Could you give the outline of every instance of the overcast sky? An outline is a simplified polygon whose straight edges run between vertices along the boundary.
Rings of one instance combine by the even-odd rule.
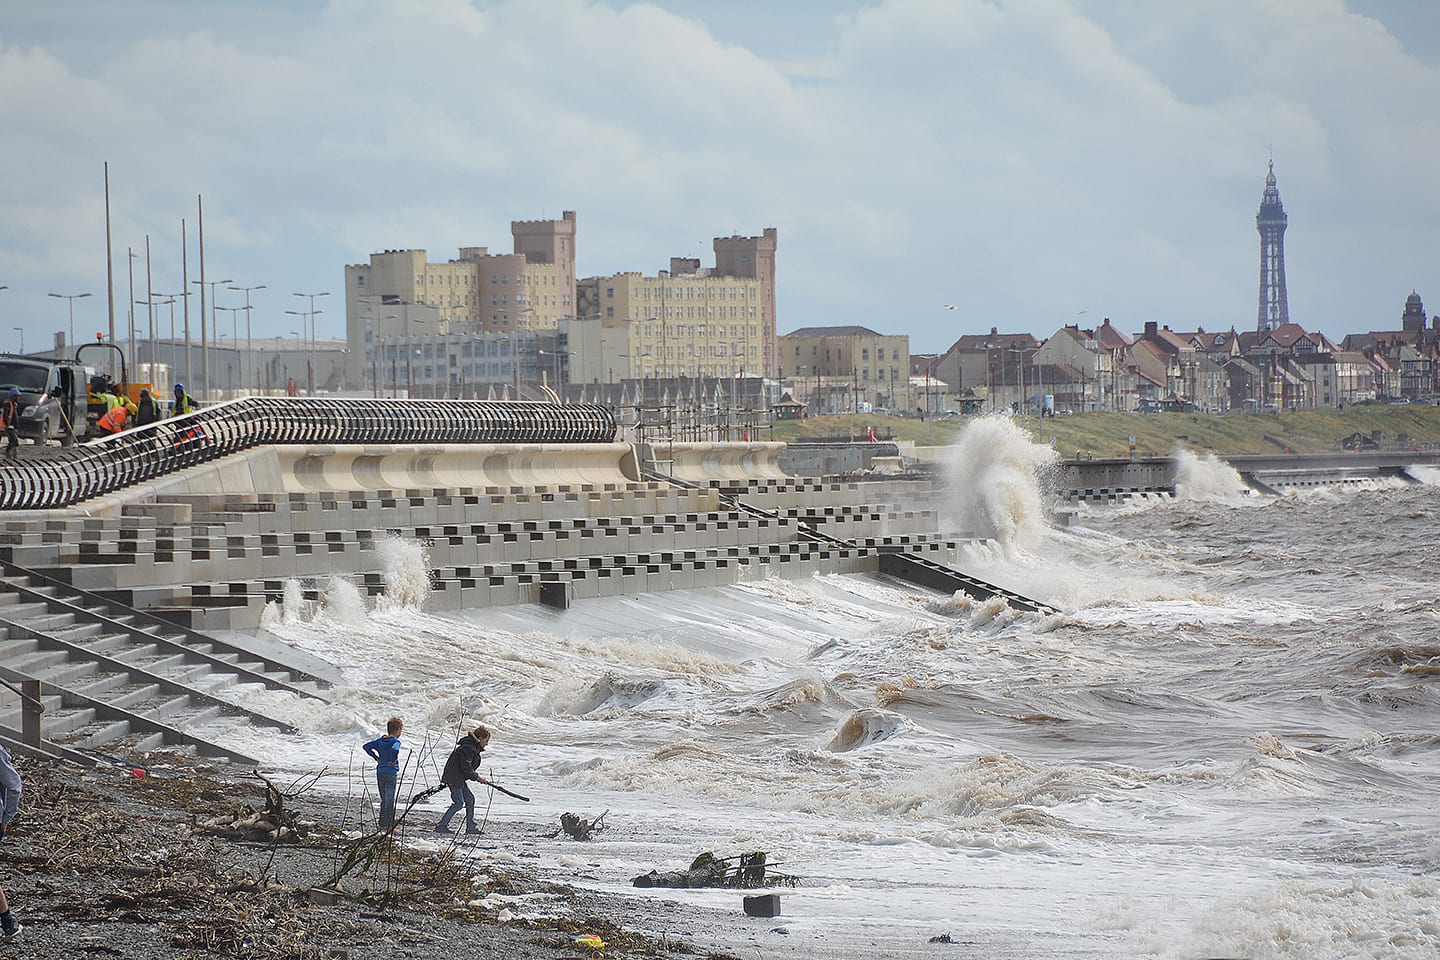
[[[580,276],[662,268],[673,254],[713,260],[712,237],[778,227],[778,327],[857,323],[910,337],[915,352],[943,349],[958,335],[997,327],[1046,335],[1071,322],[1254,329],[1259,267],[1255,218],[1271,153],[1290,224],[1286,237],[1290,314],[1297,323],[1329,333],[1395,328],[1412,287],[1440,314],[1440,4],[1425,0],[875,0],[664,0],[660,3],[451,0],[208,0],[4,0],[0,21],[0,286],[0,349],[39,345],[66,324],[65,304],[46,293],[95,293],[76,305],[80,332],[104,326],[106,289],[102,162],[110,161],[117,317],[127,301],[126,248],[151,243],[155,291],[180,290],[180,218],[190,225],[192,279],[197,277],[196,194],[204,194],[207,277],[270,287],[254,295],[256,336],[289,334],[296,291],[335,291],[318,332],[339,336],[344,266],[383,248],[420,247],[444,261],[465,244],[510,250],[509,222],[578,211]]]

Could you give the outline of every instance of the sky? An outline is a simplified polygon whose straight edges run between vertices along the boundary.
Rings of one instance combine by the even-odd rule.
[[[154,292],[181,290],[181,218],[188,231],[191,280],[198,279],[197,198],[203,195],[206,279],[221,280],[220,305],[244,304],[226,285],[252,286],[254,336],[288,336],[305,292],[334,291],[316,324],[319,336],[341,336],[343,268],[385,248],[423,248],[438,262],[473,244],[508,253],[510,220],[578,215],[578,275],[664,269],[673,255],[713,262],[712,237],[777,228],[778,330],[848,323],[911,337],[912,352],[941,351],[962,334],[998,329],[1048,335],[1069,322],[1138,331],[1150,320],[1181,330],[1255,329],[1260,247],[1254,221],[1271,157],[1290,222],[1285,242],[1291,320],[1328,334],[1395,328],[1412,288],[1440,314],[1440,4],[1426,0],[835,0],[606,0],[68,0],[0,0],[0,286],[0,351],[42,346],[68,325],[66,301],[47,294],[92,292],[74,303],[79,338],[106,327],[104,164],[109,163],[116,322],[124,337],[128,248],[135,250],[135,296],[145,299],[145,237]]]

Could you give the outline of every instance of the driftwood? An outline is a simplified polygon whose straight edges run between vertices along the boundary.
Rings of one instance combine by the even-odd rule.
[[[716,858],[710,851],[699,854],[687,870],[662,872],[655,870],[632,879],[635,887],[659,887],[682,888],[715,887],[748,888],[781,885],[795,886],[797,877],[776,872],[767,872],[767,854],[762,850],[726,858]]]
[[[594,834],[604,829],[603,821],[609,811],[608,810],[592,820],[587,820],[577,814],[566,812],[560,818],[561,832],[573,839],[583,841],[592,839]],[[551,836],[559,836],[558,832]]]
[[[196,832],[235,840],[266,843],[297,844],[305,839],[309,830],[309,824],[298,819],[285,805],[287,794],[257,770],[251,774],[265,783],[265,807],[259,811],[249,804],[239,807],[233,815],[223,816],[197,824]]]

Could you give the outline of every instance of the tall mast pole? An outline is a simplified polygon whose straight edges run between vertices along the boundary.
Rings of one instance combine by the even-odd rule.
[[[192,369],[192,346],[188,304],[189,293],[188,288],[188,242],[186,232],[186,221],[182,217],[182,298],[183,326],[186,352],[185,377],[193,382]]]
[[[110,199],[108,177],[108,160],[104,164],[104,179],[106,234],[107,298],[109,343],[114,344],[115,339],[114,293],[113,288],[113,259],[111,235]],[[111,362],[112,378],[114,373],[112,357]]]
[[[153,387],[155,380],[155,369],[157,365],[155,323],[151,263],[150,239],[147,233],[146,238],[146,281],[147,303],[149,326],[149,375],[147,379]]]
[[[209,378],[209,356],[206,317],[205,265],[203,223],[203,196],[197,194],[200,270],[200,323],[202,356],[200,386],[202,393],[202,402],[208,402]]]

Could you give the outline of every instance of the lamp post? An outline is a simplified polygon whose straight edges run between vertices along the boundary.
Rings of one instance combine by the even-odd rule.
[[[515,399],[519,400],[520,390],[520,370],[518,345],[515,338],[516,325],[508,322],[511,318],[518,318],[526,314],[534,313],[534,307],[526,307],[516,311],[499,311],[495,315],[507,317],[507,335],[509,340],[515,395]]]
[[[300,317],[301,329],[302,333],[306,332],[308,321],[310,334],[303,339],[309,344],[310,354],[307,364],[308,373],[307,378],[307,392],[313,396],[314,392],[314,363],[315,359],[313,331],[313,311],[300,311],[286,310],[285,314]]]
[[[251,286],[233,286],[226,288],[233,291],[245,293],[245,308],[247,320],[246,352],[247,358],[245,365],[248,365],[250,372],[253,373],[253,361],[250,357],[252,344],[250,291],[267,289],[267,285],[260,284]],[[242,383],[250,379],[244,372],[244,365],[242,365]],[[254,389],[258,390],[258,377],[256,377]]]
[[[135,300],[134,305],[145,305],[150,315],[150,335],[147,359],[148,363],[148,381],[153,388],[155,382],[156,350],[154,340],[153,308],[155,302],[153,293],[147,300]],[[136,363],[137,377],[140,364]]]
[[[85,293],[70,295],[51,292],[47,295],[54,298],[64,299],[68,301],[69,313],[69,339],[68,344],[71,350],[75,349],[73,315],[73,306],[74,300],[92,296],[92,293]],[[0,289],[7,289],[6,287],[0,286]]]
[[[292,295],[303,298],[308,298],[309,306],[308,315],[310,319],[310,361],[309,374],[310,382],[309,387],[312,397],[314,393],[314,382],[316,359],[316,346],[315,317],[320,311],[315,308],[314,302],[317,297],[329,296],[331,292],[326,291],[314,293],[296,293]]]
[[[179,344],[176,339],[176,334],[174,304],[186,296],[185,291],[177,293],[159,293],[155,295],[166,299],[156,301],[162,305],[170,305],[170,380],[172,384],[176,381],[177,365],[176,359]]]
[[[549,356],[552,360],[552,369],[554,380],[554,388],[558,396],[560,384],[560,358],[563,352],[556,350],[549,350],[537,349],[537,356]]]
[[[21,355],[25,355],[24,342],[24,327],[20,326],[16,326],[12,328],[20,333],[20,347],[19,351]]]
[[[1024,379],[1024,357],[1026,352],[1034,352],[1033,348],[1029,349],[1016,345],[1010,347],[1007,352],[1016,354],[1017,360],[1017,376],[1020,395],[1020,403],[1022,423],[1028,421],[1028,401],[1025,394]]]
[[[232,320],[231,345],[235,355],[236,364],[226,364],[230,374],[227,378],[228,388],[232,392],[236,391],[235,366],[239,366],[241,359],[238,344],[238,314],[249,309],[248,307],[219,307],[218,309],[231,313]],[[240,373],[240,378],[243,383],[244,376],[242,367]],[[249,321],[247,312],[247,327]]]
[[[639,395],[636,407],[636,428],[638,432],[642,427],[643,421],[643,413],[646,390],[648,367],[642,364],[641,375],[637,378],[639,382]],[[626,359],[627,372],[630,367],[629,360],[636,359],[647,361],[652,360],[652,354],[649,350],[638,354],[617,353],[617,357]]]
[[[207,333],[206,318],[203,302],[204,286],[211,287],[209,302],[210,308],[209,331],[215,331],[215,286],[232,283],[230,279],[215,281],[199,280],[190,282],[202,287],[201,332],[202,355],[201,359],[202,377],[202,396],[210,389],[209,374],[209,342]],[[187,353],[187,366],[190,359]]]

